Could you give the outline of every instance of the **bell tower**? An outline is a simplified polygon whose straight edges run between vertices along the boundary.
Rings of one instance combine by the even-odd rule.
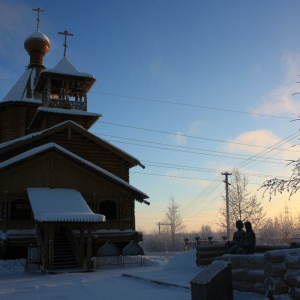
[[[43,104],[39,107],[35,117],[30,125],[30,129],[34,131],[48,128],[64,121],[71,120],[77,123],[87,130],[98,120],[101,115],[87,112],[88,99],[87,95],[96,80],[93,75],[81,72],[67,59],[67,37],[74,36],[66,30],[58,33],[64,35],[64,52],[63,57],[53,69],[45,69],[41,71],[35,85],[34,94],[39,96]]]

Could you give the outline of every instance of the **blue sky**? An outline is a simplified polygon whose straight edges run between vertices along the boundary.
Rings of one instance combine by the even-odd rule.
[[[0,0],[0,99],[2,99],[22,73],[29,62],[29,57],[23,46],[26,36],[36,30],[36,15],[31,9],[40,7],[47,12],[41,14],[40,31],[48,36],[51,42],[51,49],[44,59],[44,65],[52,69],[63,56],[63,37],[57,33],[66,29],[75,35],[68,39],[67,57],[80,71],[92,74],[98,79],[88,96],[88,111],[102,113],[102,118],[89,131],[106,139],[139,159],[147,168],[132,168],[130,183],[150,196],[151,206],[136,204],[137,228],[149,232],[157,228],[157,223],[162,221],[170,196],[181,204],[183,220],[189,230],[199,231],[202,225],[212,225],[220,216],[218,212],[222,204],[225,188],[221,172],[230,171],[235,166],[247,175],[249,180],[249,190],[261,197],[261,192],[257,190],[264,180],[276,177],[290,175],[290,167],[286,166],[287,160],[298,158],[300,147],[291,147],[298,143],[299,122],[290,122],[300,114],[300,96],[291,94],[300,91],[299,79],[300,71],[300,1],[231,1],[127,0],[112,1],[36,0]],[[297,214],[300,210],[296,196],[289,202],[286,194],[269,202],[267,196],[261,200],[269,217],[282,212],[286,201],[291,213]],[[279,147],[277,142],[286,142]]]

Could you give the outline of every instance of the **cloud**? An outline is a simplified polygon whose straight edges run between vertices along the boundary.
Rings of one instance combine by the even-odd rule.
[[[293,96],[294,93],[300,91],[300,87],[295,84],[298,74],[299,76],[300,62],[300,55],[294,56],[287,52],[284,54],[283,59],[286,71],[285,79],[283,83],[268,94],[263,97],[261,106],[256,109],[253,113],[268,114],[282,114],[287,113],[299,115],[300,111],[300,105],[299,96]]]
[[[203,120],[197,120],[195,121],[190,125],[189,132],[191,135],[197,135],[202,132]]]
[[[183,133],[179,131],[179,132],[176,133],[172,135],[172,139],[174,143],[175,141],[176,145],[182,146],[185,146],[186,144],[186,138],[183,134]]]
[[[293,149],[294,144],[292,144],[288,141],[283,140],[278,136],[269,130],[261,129],[243,133],[238,136],[228,144],[226,146],[226,151],[251,155],[262,155],[262,157],[273,157],[277,159],[284,159],[286,160],[297,159],[297,151],[293,152],[294,148]],[[253,146],[249,145],[255,145]]]
[[[235,152],[241,152],[250,154],[259,152],[259,148],[248,146],[251,145],[266,147],[269,147],[276,143],[281,139],[272,132],[273,131],[267,130],[262,129],[260,130],[256,130],[243,133],[238,136],[233,140],[230,141],[234,143],[230,143],[226,146],[228,151]]]

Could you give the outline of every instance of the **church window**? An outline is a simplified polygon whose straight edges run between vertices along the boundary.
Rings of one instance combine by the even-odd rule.
[[[13,220],[30,220],[31,218],[32,213],[31,212],[31,207],[29,201],[25,199],[19,199],[12,201],[11,206],[10,219]]]
[[[116,220],[118,217],[117,209],[117,205],[114,201],[108,200],[106,200],[99,203],[99,213],[105,215],[107,220]]]

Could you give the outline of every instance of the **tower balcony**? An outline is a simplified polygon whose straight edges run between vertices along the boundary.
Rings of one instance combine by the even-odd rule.
[[[87,111],[87,101],[82,101],[75,99],[74,100],[70,98],[68,99],[62,99],[54,98],[50,98],[48,102],[43,106],[55,108],[72,109],[78,109],[83,111]]]

